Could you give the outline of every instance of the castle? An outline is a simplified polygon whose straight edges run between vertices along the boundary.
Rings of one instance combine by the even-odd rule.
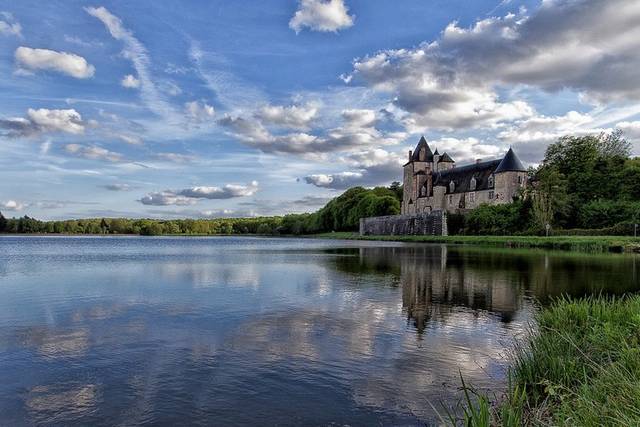
[[[412,215],[440,210],[452,213],[462,212],[477,207],[482,203],[493,204],[510,203],[519,190],[526,185],[527,173],[523,165],[511,148],[501,160],[479,161],[473,164],[457,167],[454,161],[446,152],[440,155],[437,149],[433,153],[423,136],[414,151],[409,151],[408,161],[404,166],[402,215]]]

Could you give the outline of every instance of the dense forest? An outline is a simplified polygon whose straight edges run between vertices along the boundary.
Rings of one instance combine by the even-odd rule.
[[[538,167],[529,171],[530,185],[511,204],[490,206],[485,204],[464,214],[449,214],[449,234],[488,235],[544,234],[548,223],[554,234],[633,234],[633,223],[640,223],[640,158],[630,158],[630,145],[619,131],[609,134],[563,137],[547,148],[543,162]],[[298,235],[338,231],[354,231],[358,229],[359,218],[373,216],[399,214],[402,195],[401,183],[395,182],[389,187],[378,187],[371,189],[360,187],[351,188],[314,213],[289,215],[274,217],[167,220],[147,219],[101,218],[55,221],[41,221],[27,216],[7,219],[0,212],[0,232],[13,233],[120,234],[160,235],[165,234],[209,235],[220,234]]]

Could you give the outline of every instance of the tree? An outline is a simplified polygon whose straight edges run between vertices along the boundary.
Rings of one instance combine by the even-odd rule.
[[[3,216],[1,212],[0,213],[0,232],[4,232],[6,230],[7,226],[7,221],[5,217]]]
[[[542,167],[538,172],[535,187],[532,193],[532,203],[534,218],[538,227],[543,230],[547,224],[551,224],[559,225],[566,214],[568,206],[568,199],[566,179],[556,168],[552,166]]]

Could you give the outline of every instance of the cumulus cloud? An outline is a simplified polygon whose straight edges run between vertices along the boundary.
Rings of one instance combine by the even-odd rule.
[[[306,183],[319,187],[335,189],[345,189],[356,185],[360,185],[363,177],[363,174],[359,172],[340,172],[342,173],[326,174],[314,174],[303,177]]]
[[[95,72],[95,67],[87,62],[83,57],[72,53],[62,52],[46,49],[36,49],[22,46],[17,48],[14,54],[18,70],[22,72],[45,71],[55,71],[79,79],[91,78]]]
[[[11,35],[21,37],[22,28],[19,22],[17,22],[11,13],[7,12],[0,12],[0,35]]]
[[[299,130],[306,130],[310,128],[313,121],[317,116],[318,112],[317,106],[310,104],[298,105],[285,106],[267,105],[259,109],[255,116],[263,122]]]
[[[121,85],[126,88],[130,88],[132,89],[139,88],[140,86],[140,80],[130,74],[128,74],[123,77],[121,81]]]
[[[304,177],[305,182],[318,187],[334,189],[345,189],[357,185],[368,186],[387,185],[391,182],[401,178],[403,160],[405,160],[401,154],[390,152],[383,149],[370,149],[349,154],[344,157],[342,161],[354,170],[336,173],[326,174],[314,174]]]
[[[4,202],[0,202],[0,206],[3,210],[12,211],[18,211],[22,210],[25,206],[25,204],[19,202],[14,200],[8,200]]]
[[[298,33],[305,27],[313,31],[326,32],[336,32],[339,30],[351,27],[354,23],[355,15],[349,15],[349,11],[343,0],[300,0],[298,9],[289,22],[289,27]]]
[[[61,132],[73,134],[82,134],[85,130],[85,125],[80,114],[74,109],[53,110],[41,108],[43,109],[28,109],[27,113],[27,117],[18,117],[14,118],[0,119],[0,129],[6,129],[5,136],[12,137],[21,137],[34,135],[49,132]]]
[[[250,196],[256,193],[258,189],[258,181],[253,181],[247,185],[228,184],[222,187],[208,186],[201,186],[178,190],[176,194],[191,198],[214,199],[228,199],[238,197],[245,197]]]
[[[65,144],[64,148],[67,153],[80,157],[92,160],[100,160],[112,162],[119,162],[124,160],[124,156],[122,154],[105,149],[96,145]]]
[[[344,110],[342,114],[343,125],[338,127],[326,130],[323,135],[315,135],[305,132],[274,134],[263,125],[262,121],[257,119],[261,114],[256,114],[252,117],[232,116],[228,115],[218,120],[218,124],[227,128],[234,137],[246,144],[267,153],[276,153],[295,154],[312,157],[325,154],[356,149],[364,149],[376,146],[396,144],[402,141],[407,135],[403,132],[383,132],[374,127],[375,121],[375,112],[371,110]]]
[[[167,190],[160,192],[153,192],[146,195],[139,200],[142,204],[149,205],[163,206],[170,205],[191,205],[202,199],[217,200],[251,196],[257,192],[259,188],[257,181],[253,181],[247,185],[227,184],[221,187],[211,186],[199,186],[176,190]]]
[[[171,191],[167,190],[167,191],[158,192],[154,192],[148,193],[139,200],[143,205],[161,206],[176,205],[181,206],[192,205],[196,203],[197,199],[187,197],[178,195]]]
[[[531,15],[524,12],[480,20],[467,29],[454,22],[448,25],[438,40],[426,42],[415,48],[388,50],[355,60],[353,74],[344,78],[355,78],[382,93],[388,93],[394,105],[407,114],[402,118],[409,129],[477,127],[495,127],[505,122],[526,119],[535,115],[535,111],[525,101],[511,101],[498,95],[498,88],[521,85],[552,92],[566,88],[583,93],[590,99],[604,100],[619,99],[640,100],[640,88],[637,83],[637,70],[640,66],[640,57],[634,53],[640,49],[640,3],[633,0],[579,0],[564,2],[544,1]]]
[[[186,113],[190,120],[197,122],[203,122],[210,119],[214,117],[215,113],[214,107],[210,105],[203,101],[191,101],[184,104],[185,113]]]

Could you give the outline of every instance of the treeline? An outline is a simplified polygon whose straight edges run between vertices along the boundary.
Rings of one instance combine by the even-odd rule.
[[[595,235],[599,234],[620,235],[633,233],[634,224],[640,222],[640,158],[630,159],[630,145],[623,137],[622,132],[593,136],[564,136],[548,147],[543,161],[538,168],[529,171],[530,186],[518,196],[514,203],[506,205],[484,205],[463,215],[449,215],[449,234],[490,235],[544,234],[548,224],[552,233],[558,234]]]
[[[387,188],[381,187],[370,189],[359,187],[352,188],[332,200],[324,207],[315,213],[268,217],[243,218],[195,219],[159,220],[153,219],[100,218],[56,221],[41,221],[27,216],[7,219],[0,212],[0,232],[9,233],[85,234],[125,234],[158,235],[166,234],[207,235],[251,234],[262,235],[297,235],[336,231],[356,230],[360,217],[399,214],[402,188],[397,181]]]

